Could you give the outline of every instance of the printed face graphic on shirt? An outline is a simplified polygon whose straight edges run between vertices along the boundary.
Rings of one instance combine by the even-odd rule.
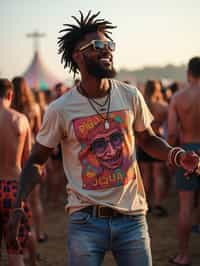
[[[128,129],[128,125],[129,121],[128,112],[124,111],[119,112],[114,112],[109,115],[109,129],[105,129],[105,121],[100,117],[96,115],[84,118],[75,119],[73,123],[76,136],[81,146],[81,150],[79,154],[79,159],[81,163],[83,188],[93,190],[109,188],[127,184],[129,180],[135,178],[133,169],[132,138]]]
[[[122,148],[123,150],[122,144],[123,146],[123,136],[122,132],[118,129],[113,129],[113,130],[99,134],[93,139],[91,145],[90,144],[91,150],[96,156],[96,157],[102,166],[106,168],[115,169],[118,167],[120,167],[123,159]]]

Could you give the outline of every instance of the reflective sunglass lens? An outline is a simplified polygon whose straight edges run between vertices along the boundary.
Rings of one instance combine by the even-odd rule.
[[[105,43],[101,41],[95,41],[94,44],[95,49],[103,49],[105,45]]]
[[[107,41],[98,41],[98,40],[94,42],[94,48],[97,49],[105,49],[103,48],[107,47],[112,51],[116,50],[115,49],[115,43],[110,41],[106,42]]]

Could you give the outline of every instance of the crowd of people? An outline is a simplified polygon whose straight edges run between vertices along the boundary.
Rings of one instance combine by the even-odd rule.
[[[186,75],[188,82],[184,87],[175,82],[165,88],[160,80],[148,80],[142,88],[114,79],[116,72],[113,66],[113,55],[115,44],[110,37],[109,30],[116,28],[109,22],[98,18],[99,13],[93,15],[89,12],[84,19],[82,12],[80,20],[74,17],[79,26],[65,24],[64,34],[59,40],[59,51],[65,64],[76,74],[80,71],[81,79],[74,82],[74,86],[68,88],[62,83],[55,84],[55,87],[47,92],[29,88],[27,81],[22,77],[16,77],[11,80],[0,78],[0,228],[1,240],[5,241],[8,254],[8,266],[23,266],[25,257],[31,266],[38,266],[37,242],[42,243],[49,241],[45,226],[45,209],[41,197],[52,203],[52,208],[56,208],[60,203],[60,195],[64,195],[67,185],[67,200],[66,211],[69,215],[68,252],[68,266],[91,266],[100,265],[107,250],[111,250],[118,265],[152,266],[151,249],[145,216],[149,213],[159,218],[170,215],[165,204],[165,200],[172,186],[176,186],[180,204],[177,231],[179,246],[178,253],[168,261],[176,265],[191,265],[191,258],[189,252],[189,239],[191,230],[199,232],[199,197],[200,181],[198,176],[200,143],[200,108],[198,102],[200,94],[200,57],[190,58]]]

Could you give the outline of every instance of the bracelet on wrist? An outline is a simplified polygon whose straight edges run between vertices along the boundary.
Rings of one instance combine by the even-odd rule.
[[[183,149],[179,149],[181,150],[177,151],[174,157],[174,162],[176,166],[180,167],[181,165],[179,159],[178,161],[179,157],[178,156],[185,151]]]
[[[169,151],[168,156],[168,161],[170,165],[180,167],[180,163],[178,159],[178,157],[180,154],[181,153],[185,152],[182,148],[178,147],[174,147]]]

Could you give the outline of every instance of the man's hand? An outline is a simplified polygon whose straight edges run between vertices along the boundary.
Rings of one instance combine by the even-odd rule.
[[[23,211],[23,210],[18,209],[14,209],[11,213],[9,219],[7,227],[8,228],[8,232],[7,237],[8,243],[10,243],[10,245],[17,249],[20,248],[20,244],[18,240],[18,238],[19,230],[22,219],[26,219],[25,215]]]
[[[184,175],[186,176],[196,172],[198,175],[198,170],[200,173],[200,159],[198,155],[194,152],[193,151],[189,151],[187,152],[182,152],[180,155],[179,160],[180,166],[184,168],[186,171]]]

